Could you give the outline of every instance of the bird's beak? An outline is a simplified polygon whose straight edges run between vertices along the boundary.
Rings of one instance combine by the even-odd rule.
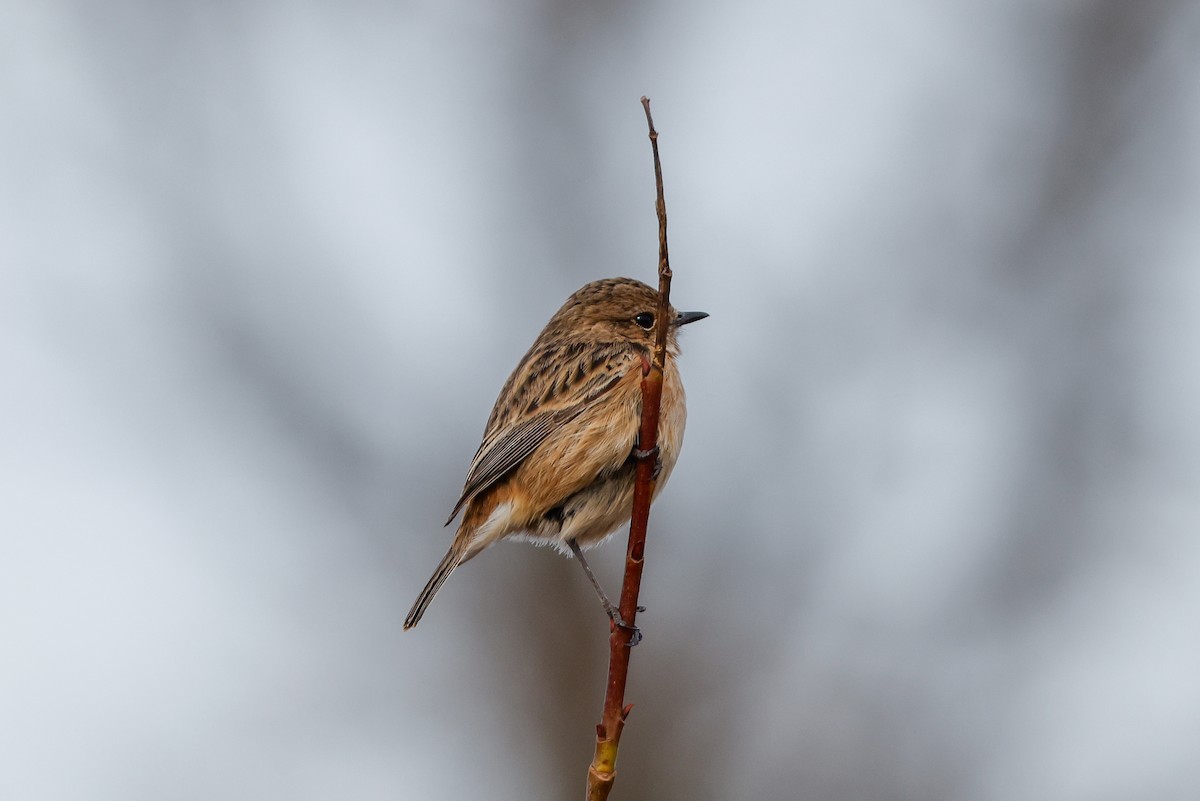
[[[693,311],[678,313],[672,322],[672,325],[678,327],[701,320],[709,316],[707,312]]]

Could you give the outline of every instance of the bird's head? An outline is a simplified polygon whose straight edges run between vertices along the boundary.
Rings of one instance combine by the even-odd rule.
[[[654,331],[659,297],[657,290],[638,280],[627,278],[614,278],[595,281],[587,284],[572,294],[547,325],[546,332],[556,339],[578,341],[628,341],[641,347],[653,350],[655,335]],[[679,312],[669,306],[668,348],[674,354],[678,353],[677,334],[679,327],[709,317],[705,312]]]

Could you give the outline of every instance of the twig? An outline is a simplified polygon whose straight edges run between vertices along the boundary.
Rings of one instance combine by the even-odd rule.
[[[656,448],[668,326],[669,294],[672,275],[669,264],[667,240],[667,220],[657,132],[651,115],[649,98],[642,96],[641,101],[645,111],[653,154],[657,195],[656,208],[659,227],[659,297],[655,323],[655,350],[651,366],[644,374],[642,383],[643,405],[639,441],[636,474],[631,522],[619,609],[627,627],[613,626],[610,636],[610,658],[602,720],[597,726],[597,737],[594,757],[588,772],[587,801],[603,801],[608,798],[615,778],[615,766],[623,725],[633,705],[624,704],[633,629],[635,622],[644,563],[643,557],[648,518],[655,480]]]

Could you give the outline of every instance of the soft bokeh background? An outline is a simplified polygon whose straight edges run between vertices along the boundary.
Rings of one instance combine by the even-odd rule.
[[[499,385],[561,299],[587,280],[622,273],[652,280],[656,251],[650,156],[638,96],[651,95],[663,139],[677,305],[713,313],[684,336],[691,419],[685,455],[652,519],[644,595],[646,641],[636,650],[616,797],[627,799],[1195,800],[1200,767],[1200,7],[1162,0],[863,3],[250,2],[236,3],[9,1],[0,14],[0,799],[543,799],[580,797],[604,684],[606,623],[578,568],[544,549],[499,546],[454,576],[418,630],[401,634],[401,619],[450,538],[442,527]],[[623,547],[614,541],[594,561],[615,588]]]

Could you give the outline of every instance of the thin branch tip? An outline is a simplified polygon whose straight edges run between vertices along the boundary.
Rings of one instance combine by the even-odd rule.
[[[642,95],[641,102],[644,108],[649,130],[649,137],[653,140],[657,139],[658,133],[655,128],[652,117],[650,105],[650,99]]]

